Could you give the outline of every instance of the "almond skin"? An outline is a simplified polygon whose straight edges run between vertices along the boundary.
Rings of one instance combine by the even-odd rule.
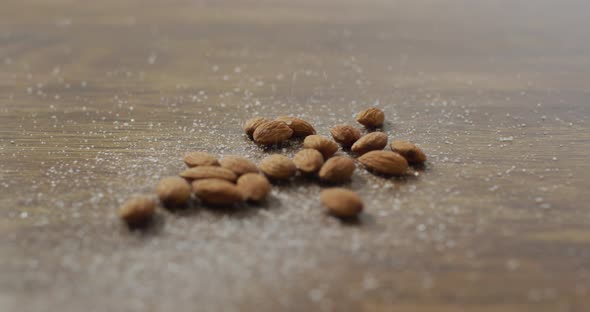
[[[322,191],[320,195],[320,200],[329,213],[337,217],[353,217],[362,212],[364,206],[362,200],[358,195],[358,194],[350,190],[342,188],[330,188]]]
[[[304,148],[315,149],[319,151],[324,157],[324,159],[327,159],[334,155],[339,148],[337,143],[323,136],[317,135],[310,135],[305,138],[303,145]]]
[[[189,167],[206,166],[215,166],[219,165],[217,159],[214,155],[204,152],[193,152],[185,154],[184,159],[185,164]]]
[[[337,143],[344,147],[348,148],[354,144],[361,136],[360,130],[352,126],[348,125],[338,125],[333,127],[330,131],[332,136]]]
[[[293,156],[293,162],[299,170],[306,174],[317,172],[321,168],[324,163],[324,159],[322,154],[318,151],[314,149],[303,149]]]
[[[254,141],[259,144],[266,145],[271,145],[280,143],[292,137],[293,131],[284,121],[274,121],[264,122],[257,127],[253,134]]]
[[[228,169],[234,172],[238,176],[248,173],[258,173],[258,169],[256,165],[251,161],[243,157],[238,156],[234,155],[228,155],[219,161],[221,167]]]
[[[319,176],[322,181],[333,183],[342,183],[350,180],[354,171],[356,168],[354,161],[350,157],[344,156],[338,156],[329,159],[322,167],[319,173]]]
[[[306,137],[310,135],[316,134],[316,131],[313,126],[309,123],[299,118],[288,116],[279,116],[276,120],[285,122],[293,131],[292,137]]]
[[[384,122],[384,112],[377,108],[369,108],[357,114],[356,121],[368,128],[374,128],[381,127]]]
[[[153,198],[146,196],[137,196],[132,198],[127,201],[120,207],[118,212],[118,216],[130,226],[139,226],[145,224],[150,221],[155,213],[157,203]]]
[[[361,155],[373,150],[382,150],[387,144],[388,139],[386,134],[382,132],[372,132],[362,137],[351,146],[351,151],[359,155]]]
[[[408,168],[408,163],[404,157],[397,153],[392,152],[388,151],[371,151],[359,157],[358,160],[369,169],[382,174],[389,175],[401,175],[405,174]]]
[[[285,156],[276,154],[265,157],[259,164],[259,169],[267,176],[272,179],[281,180],[285,180],[290,178],[295,175],[296,171],[296,167],[292,160]]]
[[[192,188],[199,199],[206,203],[217,205],[228,205],[244,201],[243,200],[243,196],[238,187],[234,184],[225,180],[215,179],[204,179],[195,181],[192,184]]]
[[[163,179],[157,184],[156,189],[156,193],[162,203],[172,205],[180,205],[186,203],[189,199],[191,195],[191,187],[185,179],[178,177],[168,177]]]
[[[243,175],[239,178],[237,182],[237,186],[240,191],[245,199],[250,201],[259,202],[265,199],[271,190],[271,185],[267,178],[261,174],[253,173],[248,173]]]
[[[253,134],[257,127],[263,123],[270,121],[268,120],[260,117],[257,117],[250,119],[245,123],[243,127],[245,132],[248,136],[248,137],[253,138]]]
[[[392,151],[398,153],[404,157],[410,164],[422,164],[426,161],[427,157],[425,153],[418,147],[414,144],[410,142],[402,140],[397,140],[392,142],[390,146]]]
[[[225,168],[213,166],[201,166],[187,169],[180,173],[180,176],[190,181],[194,180],[207,179],[219,179],[226,180],[230,182],[236,182],[237,178],[236,174],[230,170]]]

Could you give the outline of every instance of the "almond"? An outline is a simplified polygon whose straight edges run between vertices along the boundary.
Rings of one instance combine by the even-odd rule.
[[[296,171],[296,167],[292,160],[285,156],[276,154],[265,157],[259,164],[259,168],[264,174],[273,179],[281,180],[285,180],[290,178],[295,175]]]
[[[156,201],[152,197],[144,196],[137,196],[126,201],[119,209],[118,214],[120,218],[124,221],[130,226],[137,226],[142,225],[150,221],[155,213],[156,207]]]
[[[191,195],[191,188],[184,178],[176,177],[168,177],[163,179],[157,184],[156,188],[156,192],[161,202],[165,204],[175,205],[179,205],[187,202]]]
[[[243,201],[243,196],[238,187],[234,184],[225,180],[215,179],[205,179],[192,182],[192,188],[198,198],[202,200],[203,202],[216,205],[227,205]]]
[[[344,147],[349,147],[353,145],[361,136],[360,130],[356,128],[349,125],[338,125],[333,127],[330,131],[333,138],[337,142]]]
[[[185,164],[189,167],[206,166],[217,166],[218,164],[217,158],[213,155],[205,152],[193,152],[185,154],[184,159]]]
[[[375,150],[382,150],[387,144],[388,139],[386,134],[382,132],[372,132],[362,137],[356,142],[351,146],[351,151],[357,154],[361,155],[370,151]]]
[[[351,177],[356,167],[354,161],[350,157],[344,156],[338,156],[329,159],[322,167],[319,173],[319,176],[321,180],[332,183],[342,183],[348,181]]]
[[[268,122],[268,120],[260,117],[256,117],[251,119],[250,119],[245,123],[243,127],[246,134],[251,138],[253,137],[253,134],[257,127],[263,123]]]
[[[388,151],[371,151],[359,157],[358,160],[369,169],[377,172],[382,174],[391,175],[401,175],[405,173],[408,168],[408,164],[405,158],[400,155],[400,154]]]
[[[374,128],[381,127],[384,122],[384,112],[377,108],[369,108],[359,113],[356,117],[356,121],[368,128]]]
[[[180,173],[180,176],[188,180],[211,179],[221,179],[226,180],[231,182],[235,182],[237,178],[236,174],[230,170],[225,168],[213,166],[200,166],[196,167],[187,169]]]
[[[292,137],[293,131],[285,122],[281,121],[268,121],[270,122],[265,122],[259,125],[253,133],[253,137],[255,142],[263,145],[271,145],[275,144],[280,143]]]
[[[271,190],[271,186],[267,178],[261,174],[251,173],[246,173],[239,178],[237,182],[237,186],[240,191],[245,199],[251,201],[258,202],[264,200]]]
[[[317,172],[322,166],[324,162],[324,158],[320,152],[314,149],[303,149],[293,156],[293,162],[299,170],[305,173],[310,173]]]
[[[279,116],[276,120],[285,122],[293,131],[293,137],[307,137],[305,136],[316,134],[316,131],[313,126],[309,123],[299,118],[288,116]]]
[[[410,142],[402,140],[397,140],[392,142],[390,146],[392,151],[398,153],[404,157],[410,164],[423,164],[427,158],[424,152],[418,147],[414,144]]]
[[[238,176],[248,173],[258,173],[258,169],[256,165],[251,161],[243,157],[238,156],[234,155],[228,155],[219,161],[221,167],[228,169],[234,172]]]
[[[316,149],[324,156],[324,160],[330,158],[339,148],[337,144],[333,141],[323,136],[317,135],[311,135],[306,137],[303,144],[304,148]]]
[[[322,191],[320,195],[320,199],[322,203],[327,209],[328,212],[333,215],[339,217],[352,217],[358,215],[363,209],[363,203],[361,198],[354,192],[350,190],[342,188],[330,188]]]

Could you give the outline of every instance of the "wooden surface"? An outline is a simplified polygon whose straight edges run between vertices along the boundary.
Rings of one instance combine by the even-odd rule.
[[[590,311],[590,126],[590,22],[588,1],[241,1],[1,1],[0,10],[0,311],[451,311]],[[426,170],[411,179],[383,179],[358,169],[349,187],[359,190],[367,209],[358,222],[343,223],[323,214],[318,199],[319,185],[302,179],[276,186],[267,204],[215,211],[197,206],[177,213],[161,211],[155,224],[144,232],[129,232],[114,215],[119,204],[133,193],[150,193],[159,177],[176,174],[183,166],[179,155],[190,150],[206,150],[218,154],[241,154],[256,160],[271,152],[295,153],[301,144],[285,145],[284,150],[264,151],[242,136],[241,123],[250,116],[296,115],[311,121],[322,135],[337,123],[352,123],[354,113],[373,104],[386,111],[389,138],[407,138],[419,144],[430,157]]]

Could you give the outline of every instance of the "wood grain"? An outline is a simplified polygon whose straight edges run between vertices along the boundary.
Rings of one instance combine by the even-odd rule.
[[[590,45],[587,1],[367,1],[28,1],[4,0],[0,6],[0,311],[235,311],[551,311],[590,311],[590,167],[587,156],[590,151]],[[324,136],[334,124],[354,123],[355,113],[374,104],[385,111],[388,139],[409,139],[426,151],[430,161],[416,178],[386,179],[358,169],[348,187],[359,190],[367,210],[357,222],[341,222],[324,214],[319,203],[320,185],[305,178],[275,186],[270,200],[264,205],[212,210],[197,204],[183,211],[160,211],[155,223],[147,230],[131,232],[116,219],[116,207],[134,193],[152,193],[158,179],[183,170],[182,153],[199,149],[219,155],[238,154],[257,161],[272,152],[297,153],[302,143],[293,142],[276,151],[259,149],[242,134],[241,123],[253,116],[295,115],[308,121]]]

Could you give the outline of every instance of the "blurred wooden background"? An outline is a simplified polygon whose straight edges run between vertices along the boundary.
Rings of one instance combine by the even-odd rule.
[[[586,1],[187,1],[1,1],[0,11],[0,311],[305,311],[590,311],[590,163],[590,111],[590,4]],[[183,166],[179,155],[189,150],[207,150],[217,154],[241,154],[257,160],[267,154],[243,137],[240,124],[250,116],[297,115],[312,122],[324,136],[336,123],[352,123],[355,112],[374,104],[386,111],[389,138],[404,138],[417,142],[431,157],[427,169],[414,179],[381,179],[359,169],[349,187],[357,189],[366,201],[366,212],[357,224],[342,223],[323,214],[318,201],[319,185],[301,179],[277,187],[266,205],[216,211],[198,207],[175,213],[161,211],[155,225],[146,232],[130,232],[115,218],[116,207],[132,193],[150,192],[159,177],[176,174]],[[285,145],[284,152],[292,156],[300,144]]]

